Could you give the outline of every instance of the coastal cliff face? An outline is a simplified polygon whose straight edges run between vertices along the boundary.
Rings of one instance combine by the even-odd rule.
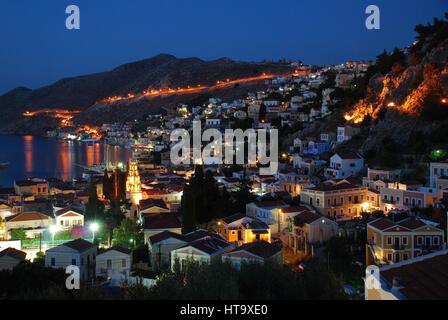
[[[0,97],[0,108],[3,120],[0,126],[0,133],[42,134],[47,129],[53,127],[57,122],[43,115],[32,119],[23,117],[23,112],[44,109],[56,109],[77,110],[82,111],[75,117],[75,121],[81,121],[96,122],[110,120],[139,116],[146,114],[157,113],[164,107],[169,107],[183,100],[190,100],[202,93],[192,92],[191,94],[175,95],[126,101],[114,103],[100,103],[105,99],[109,97],[133,95],[148,90],[154,90],[202,85],[206,86],[213,85],[218,81],[256,76],[264,73],[279,74],[290,72],[291,68],[285,64],[236,62],[229,59],[222,59],[211,61],[204,61],[197,58],[179,59],[171,55],[162,54],[148,59],[123,65],[111,71],[89,75],[63,79],[51,85],[35,90],[24,88],[17,88]],[[217,97],[230,94],[224,90],[217,90]]]
[[[374,81],[377,86],[377,90],[373,87],[367,98],[359,102],[354,109],[353,114],[368,111],[367,115],[373,119],[373,123],[370,128],[371,133],[366,140],[362,150],[377,149],[385,138],[389,138],[401,145],[407,145],[412,142],[412,137],[417,133],[425,137],[441,127],[448,125],[448,40],[445,41],[426,55],[420,64],[410,66],[401,73],[391,73],[383,77],[377,77]]]
[[[359,151],[372,164],[384,165],[392,161],[384,161],[384,157],[394,158],[393,165],[399,166],[405,158],[425,158],[435,149],[448,150],[448,20],[435,20],[434,25],[417,26],[418,40],[410,47],[404,50],[395,50],[392,54],[383,53],[361,81],[363,90],[353,87],[344,93],[342,100],[355,101],[338,105],[333,114],[320,121],[315,122],[284,140],[283,147],[290,145],[295,137],[315,137],[322,132],[335,132],[338,126],[353,125],[361,128],[361,133],[350,141],[337,147]],[[351,97],[359,95],[363,98],[354,99]]]

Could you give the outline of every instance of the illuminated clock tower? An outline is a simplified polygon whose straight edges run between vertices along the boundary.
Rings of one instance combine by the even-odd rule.
[[[138,169],[138,161],[134,160],[129,161],[128,173],[126,183],[126,195],[128,200],[130,200],[131,204],[130,214],[130,218],[134,220],[137,218],[139,211],[139,205],[142,198],[142,191],[140,177]]]

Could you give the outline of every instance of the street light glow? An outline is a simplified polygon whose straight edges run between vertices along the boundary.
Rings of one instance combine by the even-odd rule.
[[[370,208],[370,204],[366,202],[365,202],[361,204],[361,209],[362,207],[363,212],[368,212],[366,211]]]
[[[52,233],[53,237],[60,229],[58,225],[51,225],[49,228],[50,233]]]
[[[99,229],[99,224],[95,222],[93,223],[91,223],[89,227],[90,231],[95,232],[97,232]]]

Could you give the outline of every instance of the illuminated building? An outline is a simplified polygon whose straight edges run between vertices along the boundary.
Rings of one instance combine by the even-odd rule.
[[[371,197],[368,188],[354,184],[350,180],[345,179],[341,180],[330,180],[315,187],[307,189],[303,189],[301,193],[301,199],[303,203],[314,206],[319,213],[338,220],[348,220],[360,216],[365,209],[367,203],[371,206],[375,205],[371,201]]]
[[[127,199],[129,199],[131,203],[131,213],[130,211],[131,218],[136,218],[138,213],[140,201],[142,200],[142,191],[140,177],[138,169],[138,161],[134,160],[129,160],[129,168],[128,175],[126,181],[126,193]]]
[[[417,257],[433,251],[437,251],[443,249],[444,245],[444,231],[417,218],[411,217],[398,222],[394,222],[387,218],[381,218],[367,224],[367,240],[366,261],[367,265],[379,265],[396,263]]]
[[[241,213],[224,218],[218,222],[218,233],[229,242],[232,243],[244,244],[253,242],[258,241],[262,241],[271,242],[271,231],[268,225],[261,221],[247,216]]]

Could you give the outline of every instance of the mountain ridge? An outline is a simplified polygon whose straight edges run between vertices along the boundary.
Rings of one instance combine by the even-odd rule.
[[[189,58],[179,58],[169,54],[160,54],[152,57],[124,64],[107,71],[100,72],[72,77],[63,78],[49,85],[33,90],[22,87],[18,87],[0,96],[0,108],[6,121],[0,125],[0,132],[8,133],[13,132],[26,133],[30,131],[21,129],[31,119],[24,119],[22,114],[27,111],[33,111],[41,109],[64,109],[85,111],[102,99],[112,96],[141,92],[145,90],[202,85],[211,85],[223,80],[250,77],[264,73],[281,74],[293,70],[290,66],[278,63],[239,62],[226,58],[207,61],[195,57]],[[139,104],[148,114],[154,108],[154,104]],[[165,103],[170,104],[169,99],[163,99]]]

